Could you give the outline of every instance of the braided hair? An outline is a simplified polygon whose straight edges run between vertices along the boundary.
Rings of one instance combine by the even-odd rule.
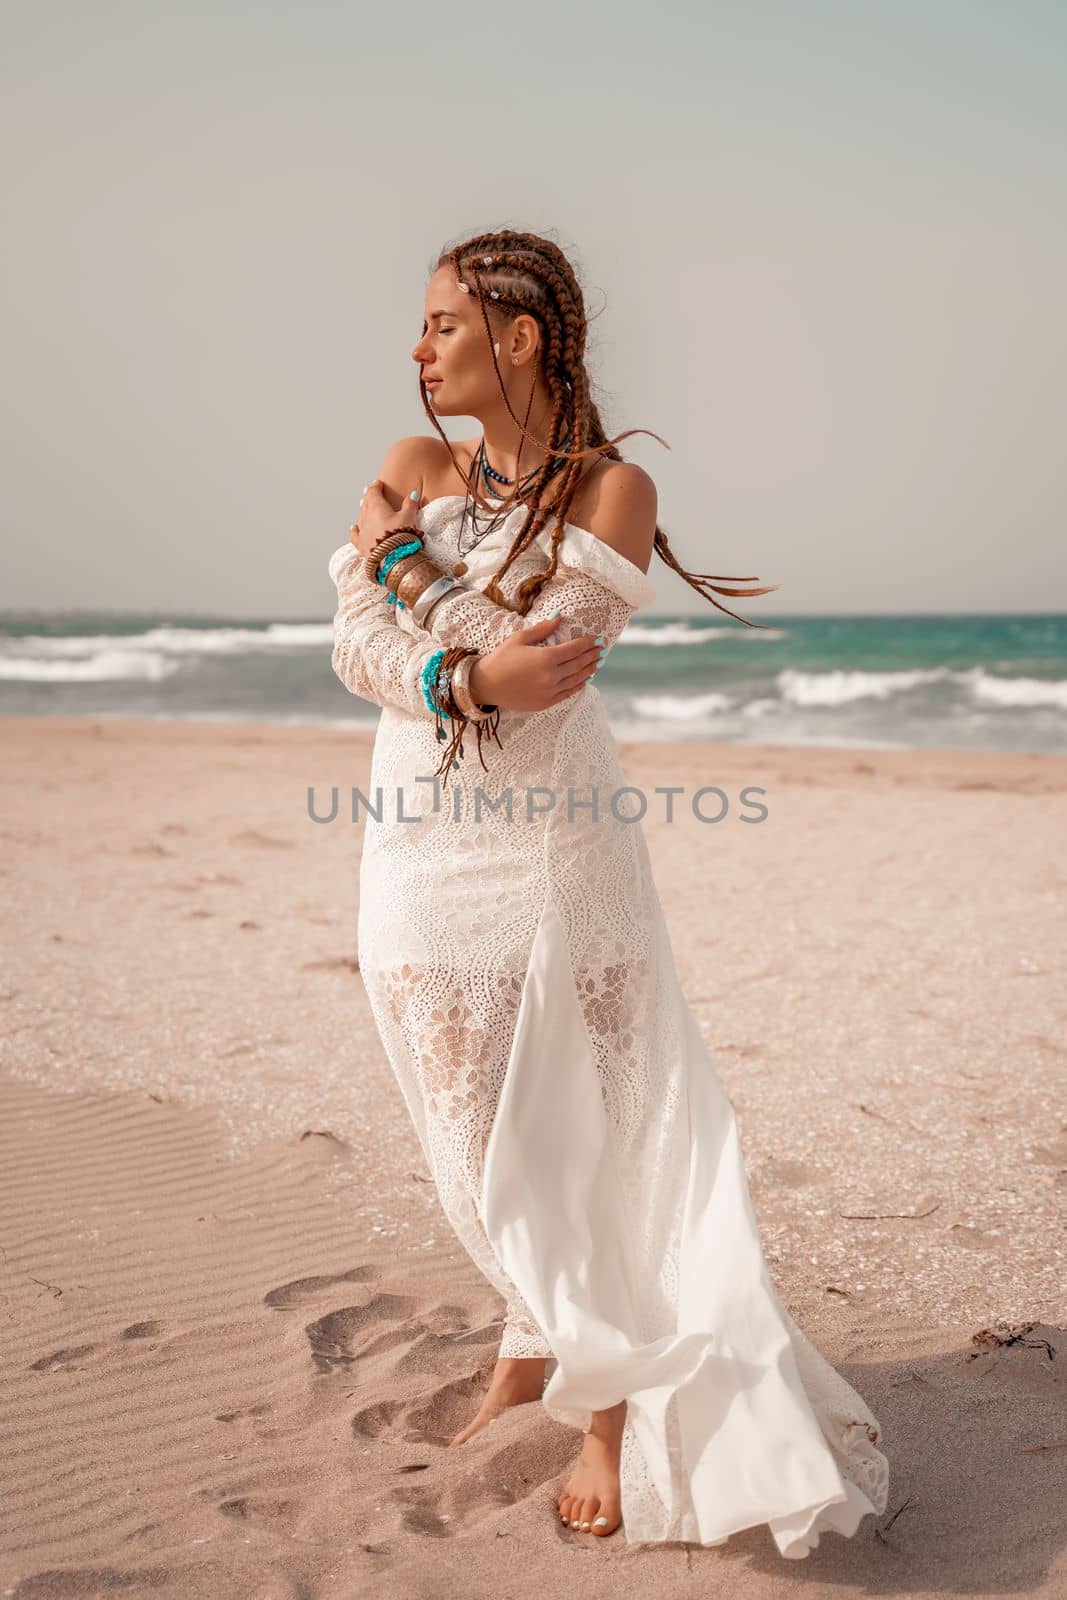
[[[582,477],[582,462],[591,456],[623,461],[617,443],[635,433],[646,433],[668,448],[667,442],[647,429],[633,428],[607,439],[593,395],[585,363],[587,321],[582,293],[570,261],[558,246],[542,236],[510,230],[475,235],[440,252],[434,271],[451,264],[461,290],[477,295],[501,395],[522,436],[548,453],[531,484],[528,514],[504,562],[485,590],[488,597],[525,615],[541,590],[556,572],[568,511]],[[511,408],[495,351],[490,309],[507,315],[530,314],[537,322],[542,336],[541,367],[552,401],[547,441],[536,440],[526,427],[535,386],[522,423]],[[754,596],[767,593],[778,586],[744,589],[720,585],[757,582],[751,578],[725,578],[687,571],[676,559],[665,532],[657,523],[653,547],[669,567],[720,610],[751,627],[766,627],[722,606],[713,594]],[[550,512],[555,515],[549,567],[522,580],[512,601],[506,600],[497,582],[537,536]],[[420,391],[427,416],[445,444],[461,477],[473,488],[431,406],[420,375]],[[540,497],[559,458],[566,462],[552,507],[541,507]]]

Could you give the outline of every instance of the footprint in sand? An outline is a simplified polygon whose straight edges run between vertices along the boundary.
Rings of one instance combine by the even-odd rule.
[[[408,1325],[417,1308],[417,1302],[409,1296],[381,1293],[364,1305],[343,1307],[328,1313],[305,1327],[316,1367],[322,1374],[337,1369],[350,1369],[357,1356],[366,1357],[412,1340],[412,1328]]]
[[[341,1274],[311,1277],[294,1280],[268,1292],[264,1297],[263,1303],[276,1309],[285,1309],[298,1306],[338,1284],[367,1282],[379,1278],[381,1274],[380,1269],[371,1265],[362,1265]]]
[[[377,1438],[390,1436],[395,1434],[403,1438],[411,1437],[393,1426],[398,1417],[403,1417],[406,1407],[401,1400],[381,1400],[365,1407],[355,1413],[351,1420],[351,1427],[354,1434],[364,1438]]]
[[[431,1444],[444,1447],[469,1421],[483,1399],[495,1365],[500,1330],[493,1326],[483,1330],[480,1342],[492,1347],[476,1369],[444,1378],[430,1389],[408,1400],[390,1398],[375,1400],[356,1411],[350,1420],[353,1433],[363,1437],[389,1437],[399,1442]],[[444,1349],[441,1342],[436,1345],[437,1357],[433,1370],[438,1377],[452,1370],[461,1360],[460,1348],[452,1335]],[[393,1369],[390,1378],[408,1369],[402,1359]],[[470,1349],[472,1341],[466,1341],[462,1348]]]
[[[120,1333],[122,1340],[155,1339],[165,1337],[178,1332],[177,1326],[163,1320],[147,1320],[130,1325]]]
[[[247,1420],[254,1422],[260,1418],[272,1414],[273,1407],[267,1404],[257,1404],[214,1415],[216,1420],[225,1423],[232,1423]]]
[[[80,1370],[105,1353],[106,1346],[94,1344],[87,1344],[58,1350],[33,1362],[30,1367],[32,1371]]]
[[[176,1571],[172,1564],[163,1563],[153,1566],[130,1567],[49,1568],[21,1579],[15,1587],[4,1590],[3,1594],[17,1600],[93,1600],[108,1593],[149,1595],[175,1593]],[[265,1600],[268,1592],[262,1591]]]
[[[448,1538],[467,1520],[480,1518],[527,1497],[545,1497],[546,1487],[574,1465],[576,1430],[557,1427],[536,1403],[509,1409],[467,1444],[464,1458],[446,1448],[480,1405],[491,1377],[501,1334],[498,1321],[472,1327],[468,1306],[371,1287],[379,1269],[364,1264],[342,1274],[301,1278],[271,1290],[263,1299],[276,1310],[298,1310],[348,1284],[367,1283],[369,1296],[362,1304],[335,1306],[304,1326],[316,1372],[352,1374],[359,1387],[345,1391],[360,1397],[349,1419],[353,1440],[437,1447],[414,1461],[396,1463],[394,1471],[405,1479],[389,1492],[407,1532],[431,1538]],[[421,1393],[396,1394],[396,1388],[421,1388]]]
[[[264,1494],[233,1493],[220,1500],[218,1489],[203,1489],[198,1492],[201,1499],[214,1503],[220,1514],[269,1532],[295,1534],[307,1517],[307,1506],[300,1501]]]
[[[31,1364],[30,1371],[72,1371],[98,1364],[110,1354],[114,1354],[114,1345],[107,1342],[97,1342],[62,1348],[40,1358]],[[157,1340],[171,1336],[179,1331],[176,1325],[164,1321],[150,1320],[133,1324],[121,1331],[118,1337],[123,1341],[146,1339]],[[155,1349],[154,1344],[147,1348]]]
[[[352,1418],[352,1430],[364,1436],[380,1436],[387,1433],[404,1442],[447,1446],[452,1438],[468,1423],[483,1399],[491,1368],[483,1372],[463,1375],[447,1381],[409,1402],[377,1402],[358,1411]]]
[[[408,1489],[399,1489],[391,1492],[390,1499],[400,1503],[402,1510],[402,1524],[405,1531],[418,1535],[439,1538],[448,1537],[456,1531],[450,1524],[450,1517],[437,1511],[433,1502],[439,1501],[439,1495],[425,1494],[420,1487]]]
[[[364,1303],[333,1309],[305,1327],[317,1369],[323,1373],[339,1367],[349,1371],[357,1359],[363,1360],[404,1346],[389,1370],[391,1378],[410,1373],[439,1375],[453,1372],[462,1358],[457,1341],[462,1338],[465,1345],[497,1345],[500,1331],[496,1324],[469,1330],[464,1309],[453,1304],[425,1302],[408,1295],[380,1292]]]
[[[517,1503],[531,1501],[538,1504],[551,1498],[564,1474],[574,1465],[576,1431],[554,1427],[547,1418],[521,1414],[528,1408],[511,1408],[461,1448],[470,1454],[448,1453],[447,1481],[414,1481],[389,1490],[389,1498],[401,1508],[404,1530],[430,1537],[445,1537]]]

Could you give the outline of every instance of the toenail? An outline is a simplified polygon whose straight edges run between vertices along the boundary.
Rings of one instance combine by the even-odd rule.
[[[576,1529],[579,1525],[578,1521],[572,1520],[570,1526]]]
[[[581,1525],[582,1529],[588,1529],[590,1526],[589,1522],[582,1522]]]
[[[599,1516],[595,1519],[594,1526],[598,1526],[607,1525],[608,1519],[604,1516]]]

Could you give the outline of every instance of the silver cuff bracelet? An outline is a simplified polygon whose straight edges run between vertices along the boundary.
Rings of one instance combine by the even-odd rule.
[[[425,627],[427,617],[433,608],[445,595],[454,591],[461,591],[463,587],[449,574],[444,574],[426,587],[410,607],[410,616],[417,623]]]

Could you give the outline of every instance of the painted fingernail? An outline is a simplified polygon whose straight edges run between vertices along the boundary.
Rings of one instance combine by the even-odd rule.
[[[549,614],[549,620],[553,619],[559,616],[560,612],[558,608]]]
[[[595,636],[594,642],[598,644],[602,644],[604,636],[600,635]]]
[[[413,501],[418,501],[420,498],[420,494],[418,490],[412,490],[409,498]]]

